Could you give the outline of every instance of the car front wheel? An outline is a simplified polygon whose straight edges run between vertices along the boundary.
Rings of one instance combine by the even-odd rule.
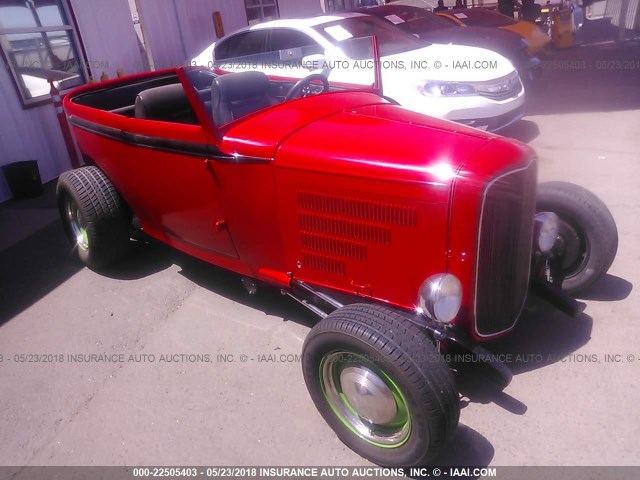
[[[576,293],[591,285],[607,272],[616,256],[618,244],[618,233],[614,218],[604,203],[594,194],[580,186],[565,182],[548,182],[538,185],[536,208],[538,212],[554,212],[559,218],[559,234],[554,251],[560,272],[563,279],[562,288],[569,293]]]
[[[341,308],[319,322],[308,335],[303,348],[303,373],[308,390],[318,410],[340,439],[355,452],[377,464],[388,466],[410,466],[423,464],[436,456],[455,430],[459,419],[459,399],[452,373],[429,336],[401,315],[383,307],[363,304],[355,304]]]

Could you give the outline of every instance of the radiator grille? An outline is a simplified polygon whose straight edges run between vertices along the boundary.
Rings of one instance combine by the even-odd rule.
[[[510,329],[515,323],[522,310],[528,287],[532,244],[536,175],[535,162],[531,161],[529,167],[503,175],[491,183],[485,192],[479,236],[476,288],[476,328],[479,335],[491,335]]]

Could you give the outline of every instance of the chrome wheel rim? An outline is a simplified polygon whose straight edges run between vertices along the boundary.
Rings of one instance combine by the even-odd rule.
[[[326,355],[320,363],[320,378],[325,397],[335,415],[350,431],[371,444],[385,448],[397,448],[407,441],[411,432],[411,419],[405,398],[397,385],[390,377],[361,355],[337,350]]]
[[[89,243],[86,225],[78,206],[69,196],[65,201],[65,210],[69,226],[74,240],[78,248],[84,251],[89,250]]]

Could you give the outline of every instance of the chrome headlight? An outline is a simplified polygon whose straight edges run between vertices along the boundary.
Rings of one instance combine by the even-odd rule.
[[[555,213],[549,212],[542,212],[535,215],[534,220],[534,228],[535,236],[539,249],[544,253],[551,251],[558,237],[559,231],[559,218]]]
[[[419,290],[418,299],[418,311],[424,314],[431,319],[443,324],[448,324],[454,319],[460,310],[462,298],[462,287],[460,282],[454,275],[448,274],[439,274],[430,277],[423,282]]]
[[[446,96],[469,95],[474,95],[476,92],[474,87],[470,83],[456,82],[434,81],[428,81],[418,87],[418,89],[421,94],[425,96]]]

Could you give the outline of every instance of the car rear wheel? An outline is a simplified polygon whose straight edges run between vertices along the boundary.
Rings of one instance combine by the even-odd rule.
[[[576,293],[591,285],[607,272],[616,256],[618,244],[618,233],[614,218],[604,203],[594,194],[580,186],[565,182],[549,182],[538,185],[536,208],[538,212],[546,211],[556,213],[560,219],[559,236],[554,249],[563,278],[562,288],[569,293]]]
[[[56,191],[59,211],[64,228],[80,259],[90,268],[97,269],[113,263],[123,256],[127,251],[130,237],[129,232],[131,216],[128,208],[109,180],[99,168],[91,166],[66,172],[59,177]]]
[[[423,464],[437,455],[455,430],[459,419],[459,399],[452,373],[429,336],[401,315],[383,307],[363,304],[354,304],[339,309],[318,323],[308,335],[303,348],[303,373],[308,390],[318,410],[340,439],[355,452],[375,463],[387,466],[407,466]]]

